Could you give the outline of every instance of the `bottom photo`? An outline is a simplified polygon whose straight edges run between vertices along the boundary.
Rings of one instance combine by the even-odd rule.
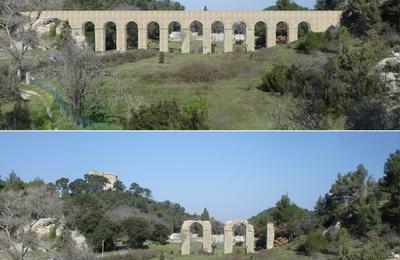
[[[231,260],[278,259],[400,259],[400,132],[395,132],[2,132],[0,138],[0,259],[50,259],[54,260],[91,259],[141,259],[190,259]]]

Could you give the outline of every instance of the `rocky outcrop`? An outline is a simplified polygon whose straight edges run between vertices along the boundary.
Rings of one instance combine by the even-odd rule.
[[[396,102],[400,102],[400,51],[393,49],[391,52],[391,57],[386,58],[380,61],[377,66],[381,71],[381,79],[385,82],[389,90],[388,93],[390,98]],[[396,106],[400,106],[398,103]]]

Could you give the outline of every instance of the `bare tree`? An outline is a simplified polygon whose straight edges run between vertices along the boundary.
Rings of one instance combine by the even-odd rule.
[[[60,1],[56,0],[2,0],[0,3],[0,48],[6,51],[12,58],[12,69],[15,73],[22,68],[22,64],[24,57],[29,49],[30,48],[34,48],[38,43],[38,37],[36,32],[34,29],[34,25],[38,22],[43,11],[47,8],[58,6]]]
[[[6,251],[14,259],[22,260],[30,248],[46,247],[45,245],[33,230],[34,225],[42,218],[47,218],[52,217],[59,218],[61,211],[61,202],[54,191],[50,190],[47,185],[33,185],[23,190],[9,190],[0,192],[0,249]]]
[[[98,78],[104,73],[104,69],[98,61],[98,58],[92,49],[84,45],[78,46],[71,34],[70,28],[66,27],[63,33],[64,39],[62,50],[62,58],[59,63],[56,73],[62,87],[74,110],[76,123],[82,127],[86,127],[82,116],[94,111],[105,98],[105,96],[99,83]]]

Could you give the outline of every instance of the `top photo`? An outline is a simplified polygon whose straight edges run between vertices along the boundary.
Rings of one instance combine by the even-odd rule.
[[[400,6],[398,0],[254,0],[247,1],[213,0],[0,0],[0,130],[400,130]]]

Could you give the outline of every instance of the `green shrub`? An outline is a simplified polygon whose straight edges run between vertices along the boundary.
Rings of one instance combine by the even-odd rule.
[[[57,26],[56,24],[52,24],[49,29],[49,37],[52,39],[56,38],[57,34]]]
[[[328,36],[324,33],[321,33],[309,32],[304,39],[304,40],[299,43],[297,47],[297,50],[302,51],[309,53],[313,51],[326,51],[328,50],[329,40]]]
[[[135,130],[208,130],[208,107],[207,100],[203,98],[199,98],[190,101],[182,107],[179,106],[175,100],[161,102],[157,104],[149,106],[143,106],[137,109],[131,111],[131,116],[128,121],[124,125],[124,129]]]
[[[311,255],[314,253],[325,253],[328,249],[329,245],[329,241],[328,240],[323,234],[319,233],[312,233],[307,236],[306,240],[302,246],[301,246],[300,250],[304,251],[307,255]]]
[[[267,92],[272,92],[279,93],[283,94],[287,92],[287,79],[288,69],[286,66],[280,65],[275,65],[271,72],[265,75],[262,82],[261,86],[259,88],[264,91]]]
[[[164,52],[160,52],[159,55],[159,62],[160,64],[164,64],[165,63],[166,55]]]

